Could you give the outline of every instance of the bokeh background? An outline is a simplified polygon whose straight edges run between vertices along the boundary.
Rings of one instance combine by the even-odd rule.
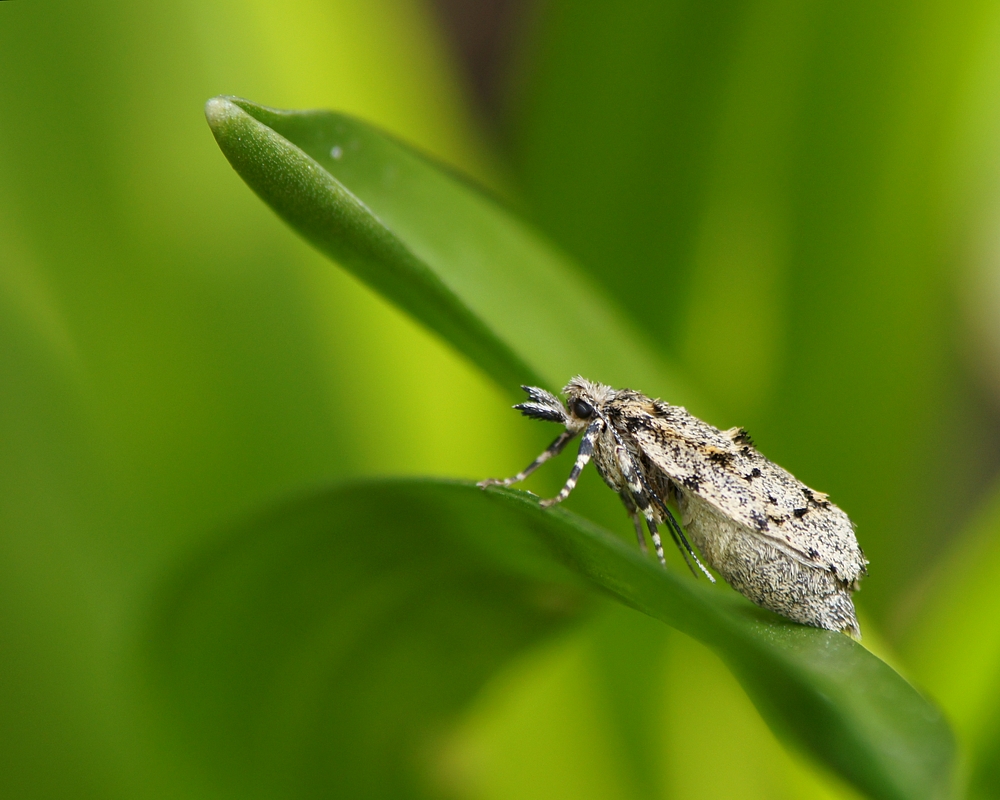
[[[225,93],[284,108],[333,107],[365,118],[471,176],[520,212],[579,262],[580,272],[647,331],[710,406],[717,426],[747,425],[764,452],[849,510],[873,566],[858,600],[867,641],[947,710],[959,734],[969,795],[1000,795],[1000,499],[1000,7],[986,0],[890,2],[472,0],[216,0],[155,4],[14,0],[0,4],[0,795],[13,798],[248,797],[202,749],[159,679],[154,627],[165,588],[227,537],[227,525],[284,499],[360,475],[432,475],[474,478],[516,472],[550,435],[511,413],[505,395],[466,361],[301,242],[242,184],[219,151],[201,113],[206,98]],[[850,797],[852,792],[779,744],[718,660],[701,646],[633,612],[601,604],[510,662],[487,682],[473,704],[427,739],[420,759],[430,795],[461,798]],[[621,509],[592,473],[571,500],[576,509],[631,537]],[[295,796],[352,796],[317,761]],[[335,721],[320,731],[290,726],[274,735],[290,750],[337,732]],[[392,508],[379,508],[360,537],[392,536]],[[550,492],[565,472],[556,466],[531,487]],[[357,413],[361,393],[377,410]]]

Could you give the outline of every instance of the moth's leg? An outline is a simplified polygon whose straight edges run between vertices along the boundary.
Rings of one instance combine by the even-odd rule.
[[[671,512],[667,508],[666,512],[668,529],[676,546],[684,559],[689,569],[696,578],[698,574],[689,557],[688,553],[694,554],[691,550],[685,539],[683,545],[674,524],[675,521],[672,516]],[[710,580],[714,582],[712,576],[706,572]],[[698,556],[694,556],[696,560]]]
[[[693,574],[697,575],[688,557],[688,553],[705,576],[708,578],[711,583],[716,583],[715,579],[699,559],[697,554],[688,541],[682,529],[674,516],[668,507],[660,501],[663,510],[674,541],[692,572]]]
[[[596,418],[590,424],[584,433],[576,460],[569,476],[564,486],[555,497],[541,501],[540,505],[547,508],[566,499],[575,486],[582,470],[589,461],[592,455],[596,438],[604,427],[604,423],[600,418]]]
[[[675,543],[692,573],[698,575],[687,554],[692,557],[706,577],[714,584],[715,580],[698,558],[670,510],[649,486],[633,456],[620,440],[615,449],[619,467],[636,504],[645,516],[657,554],[662,564],[666,566],[661,542],[656,527],[655,514],[651,504],[655,501],[665,520]]]
[[[522,481],[536,470],[549,459],[561,453],[567,443],[573,438],[574,434],[565,430],[551,445],[523,470],[514,476],[504,479],[486,479],[477,483],[480,488],[496,485],[507,487],[515,483]]]
[[[650,497],[646,490],[638,469],[633,458],[624,445],[620,443],[615,446],[616,460],[626,484],[631,503],[639,509],[645,517],[649,531],[657,556],[664,567],[666,566],[661,540],[659,536]],[[641,529],[637,514],[634,518],[638,535],[642,538]]]
[[[643,532],[641,517],[640,516],[633,501],[625,493],[621,493],[620,495],[629,515],[633,522],[639,546],[643,554],[649,553]]]
[[[651,518],[647,516],[647,526],[658,557],[662,565],[666,567],[665,559],[661,540],[658,531],[657,523]]]

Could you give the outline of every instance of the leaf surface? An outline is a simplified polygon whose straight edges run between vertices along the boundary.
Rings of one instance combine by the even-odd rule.
[[[662,569],[610,533],[563,509],[543,511],[527,493],[427,480],[387,480],[343,486],[294,503],[240,527],[226,546],[194,563],[169,591],[154,631],[159,664],[181,710],[201,733],[206,761],[276,791],[321,796],[333,780],[350,796],[415,796],[435,778],[434,737],[497,667],[512,655],[560,628],[586,607],[585,585],[681,630],[709,646],[725,661],[773,729],[871,796],[887,799],[945,797],[953,751],[952,737],[942,715],[893,670],[847,636],[788,623],[731,592]],[[391,528],[378,509],[393,508]]]

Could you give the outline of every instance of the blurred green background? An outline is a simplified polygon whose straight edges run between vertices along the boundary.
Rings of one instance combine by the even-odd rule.
[[[960,738],[969,795],[1000,796],[1000,456],[1000,8],[989,2],[493,2],[361,0],[71,4],[21,0],[0,4],[0,708],[0,793],[5,797],[243,797],[254,792],[204,753],[209,747],[158,677],[165,657],[155,638],[165,592],[228,540],[228,526],[277,502],[355,476],[411,474],[475,478],[516,472],[551,435],[510,412],[506,395],[460,356],[299,241],[243,184],[220,153],[201,113],[206,98],[231,93],[282,108],[332,107],[367,119],[475,178],[526,215],[681,368],[720,426],[747,425],[763,451],[850,512],[872,566],[858,601],[866,641],[945,708]],[[598,603],[574,613],[575,623],[527,628],[473,701],[427,737],[418,767],[430,795],[466,798],[851,797],[850,791],[780,746],[725,668],[705,648],[634,612]],[[203,712],[269,726],[265,746],[294,751],[354,733],[265,715],[270,687],[251,682],[242,710],[203,703]],[[258,789],[262,796],[353,796],[321,758],[300,759],[309,774]],[[571,500],[575,508],[630,536],[621,507],[591,472]],[[392,536],[392,508],[375,508],[359,539]],[[236,673],[284,641],[226,651]],[[315,674],[301,703],[337,692],[339,676]],[[232,577],[232,616],[266,613],[237,603],[251,571]],[[559,465],[530,487],[551,492],[565,472]],[[391,719],[401,698],[388,693],[379,713]],[[372,397],[373,413],[357,413],[357,396]]]

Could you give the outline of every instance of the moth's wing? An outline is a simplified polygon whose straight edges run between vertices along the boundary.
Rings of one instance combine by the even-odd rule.
[[[808,565],[833,571],[849,585],[863,573],[865,562],[855,538],[853,526],[846,514],[821,493],[812,491],[788,472],[759,453],[742,430],[722,431],[689,414],[685,409],[651,400],[652,408],[626,407],[620,411],[622,422],[647,460],[666,475],[681,489],[698,495],[725,516],[741,524],[753,535],[759,536]]]

